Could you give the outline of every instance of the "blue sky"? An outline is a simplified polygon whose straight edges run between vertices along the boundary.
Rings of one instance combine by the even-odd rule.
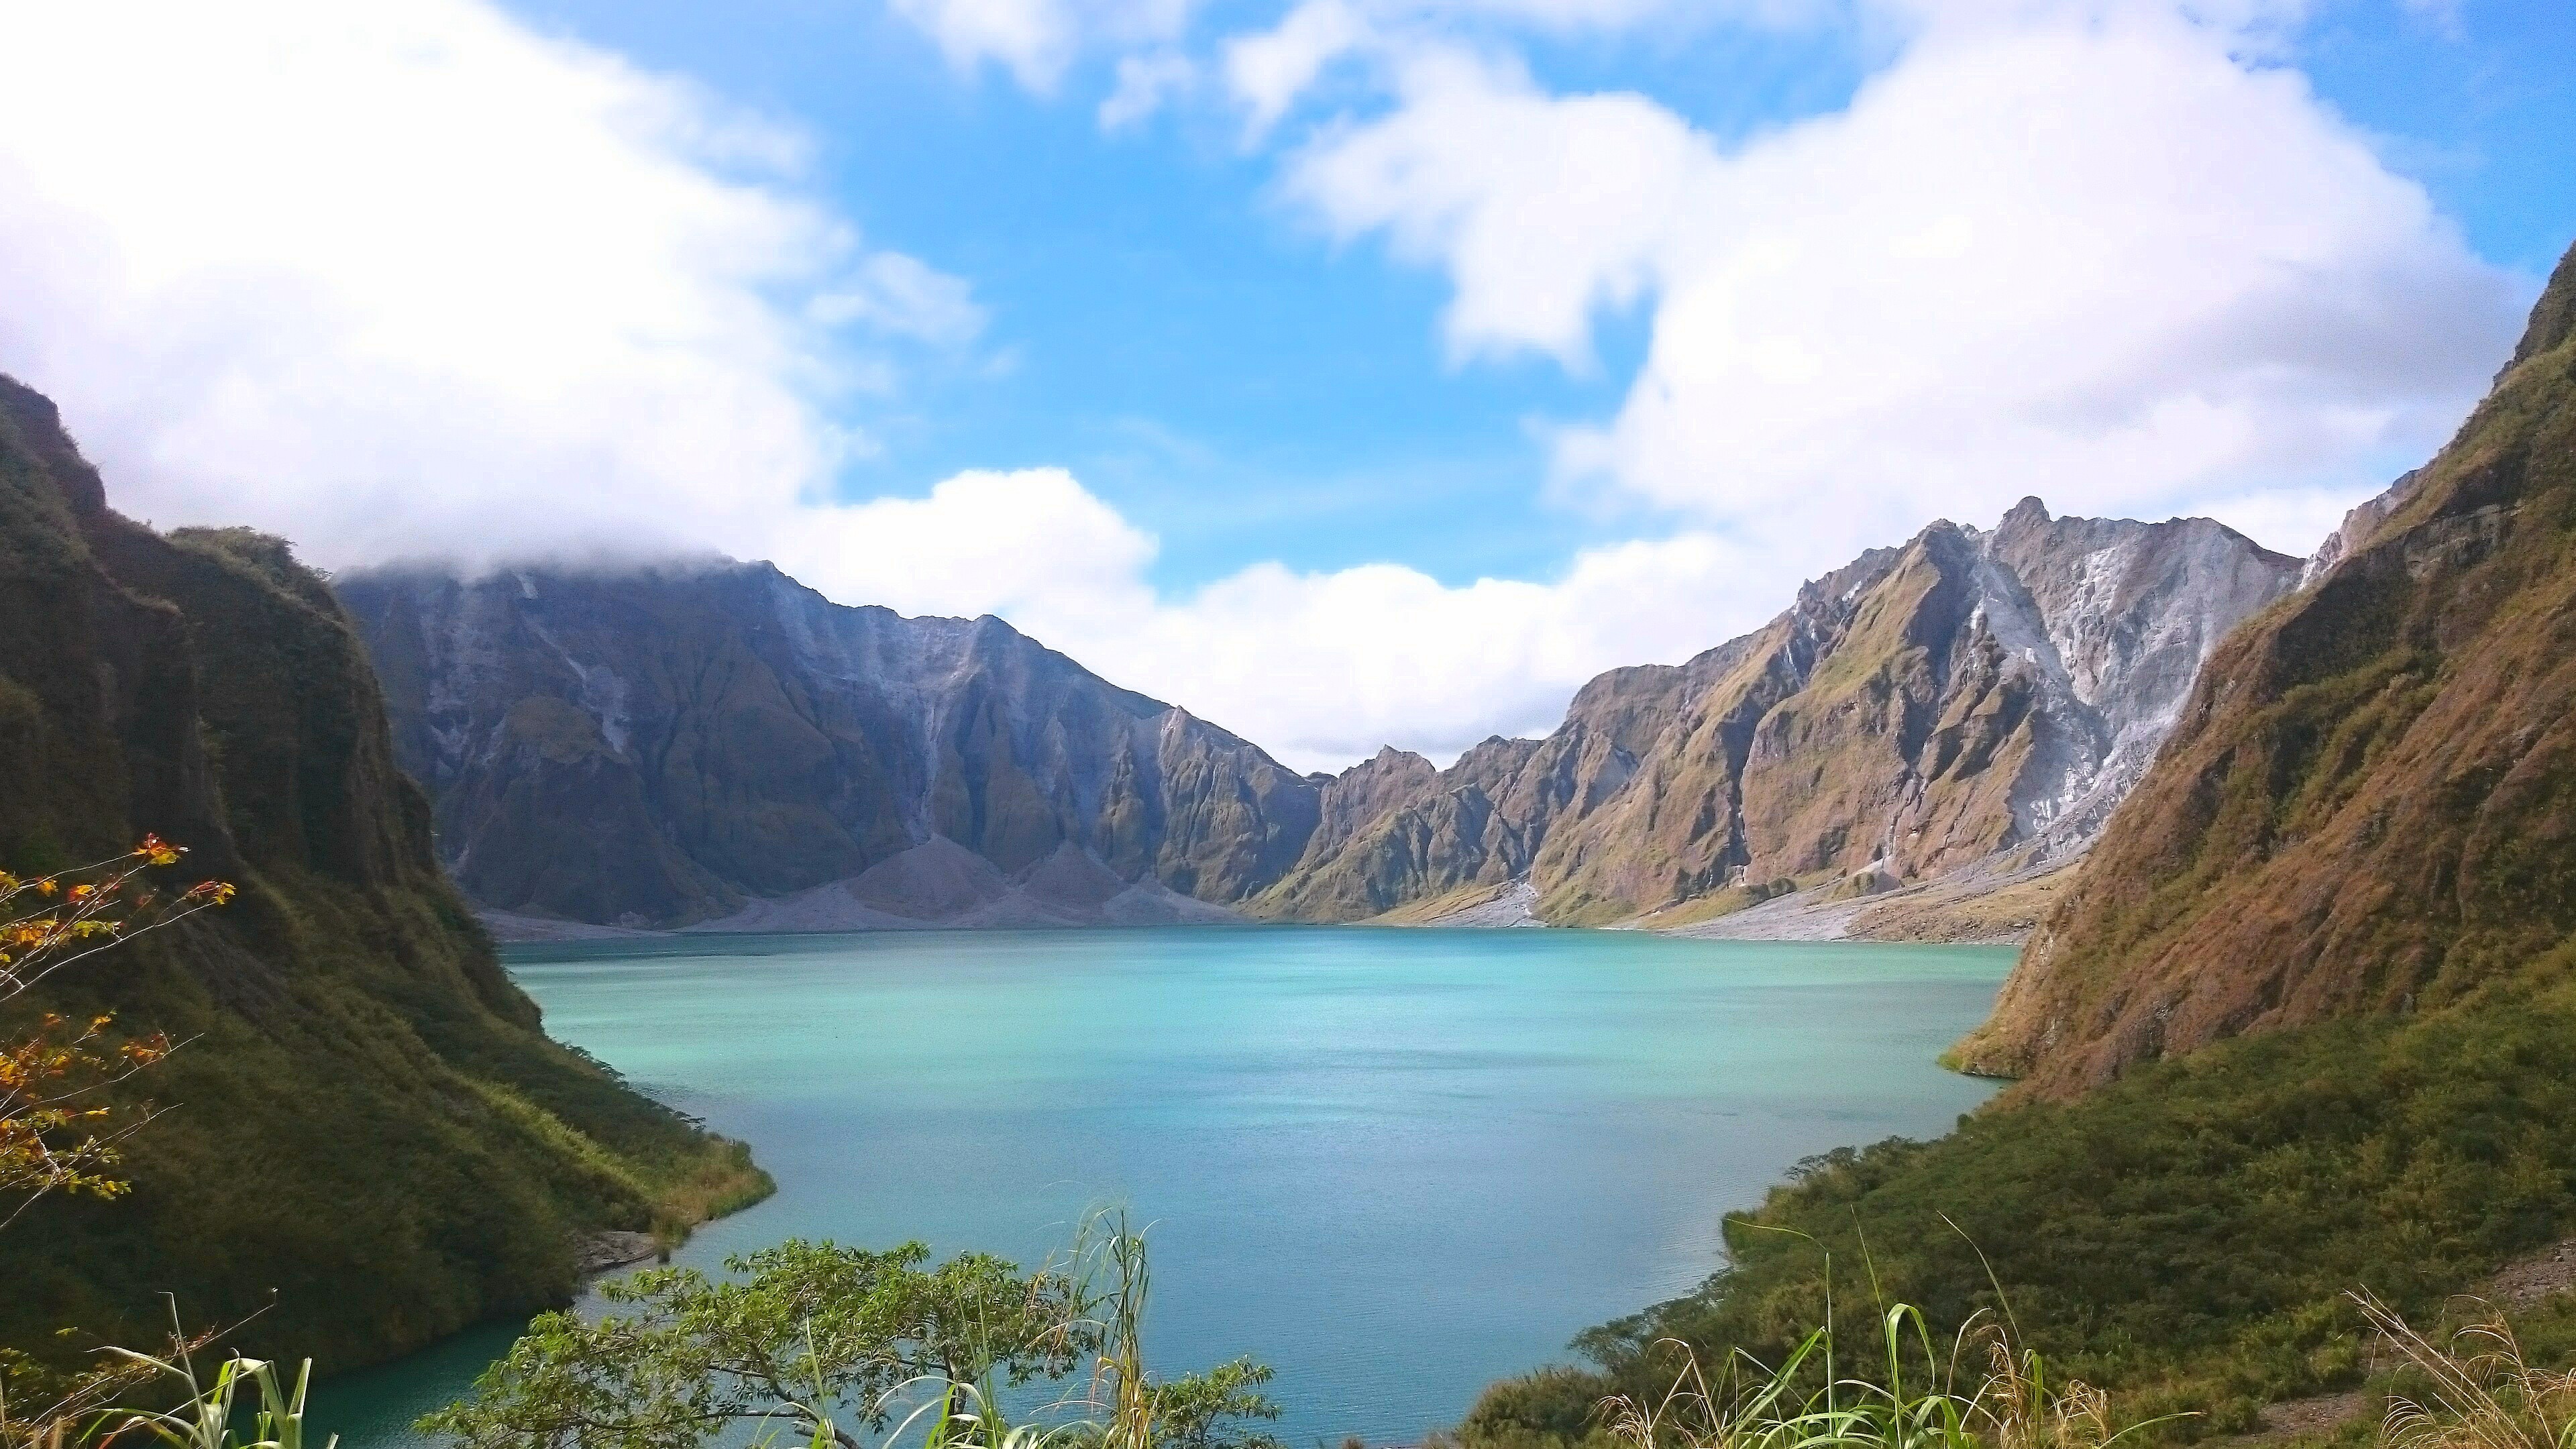
[[[1188,705],[1304,766],[1336,766],[1390,741],[1443,757],[1487,734],[1543,731],[1590,673],[1708,648],[1784,606],[1797,582],[1945,516],[1986,523],[2028,491],[2065,513],[2211,513],[2291,552],[2446,437],[2499,362],[2540,279],[2576,231],[2576,5],[2537,0],[744,0],[720,7],[649,0],[256,0],[229,22],[178,0],[0,8],[0,366],[53,393],[127,508],[162,523],[242,520],[286,534],[324,565],[714,552],[772,559],[837,598],[925,613],[1000,613],[1118,681]]]
[[[1230,113],[1187,112],[1108,134],[1094,114],[1115,83],[1112,57],[1085,57],[1050,95],[1032,95],[999,64],[952,65],[925,32],[866,0],[742,0],[734,5],[521,0],[526,17],[706,83],[813,133],[822,185],[874,238],[970,279],[1009,367],[925,369],[876,422],[886,449],[848,472],[853,492],[912,491],[960,469],[1061,465],[1162,539],[1153,577],[1164,589],[1188,589],[1268,558],[1321,570],[1393,558],[1452,583],[1561,568],[1577,547],[1633,533],[1634,517],[1594,517],[1547,502],[1547,461],[1523,422],[1615,411],[1644,346],[1637,308],[1604,326],[1597,370],[1577,376],[1542,358],[1458,366],[1443,355],[1437,325],[1450,285],[1371,242],[1339,243],[1280,203],[1269,158],[1246,150]],[[2270,61],[2305,72],[2328,105],[2376,136],[2392,167],[2423,184],[2480,255],[2527,276],[2544,275],[2576,231],[2576,6],[2544,0],[2471,0],[2450,12],[2377,0],[2322,5]],[[1725,138],[1841,108],[1863,76],[1890,59],[1883,40],[1834,23],[1767,31],[1685,21],[1627,34],[1530,37],[1522,51],[1551,90],[1637,90]],[[1222,11],[1197,28],[1227,31]]]

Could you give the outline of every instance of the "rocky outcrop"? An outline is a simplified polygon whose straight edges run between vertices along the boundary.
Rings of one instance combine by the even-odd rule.
[[[2558,266],[2511,364],[2453,441],[2370,518],[2305,591],[2252,619],[2209,660],[2169,745],[2094,849],[2008,982],[1992,1019],[1957,1050],[1966,1065],[2029,1078],[2024,1091],[2063,1096],[2110,1079],[2132,1065],[2230,1036],[2349,1014],[2432,1006],[2543,959],[2576,932],[2576,336],[2576,251]]]
[[[945,836],[935,836],[853,877],[781,898],[753,900],[734,914],[690,928],[699,931],[828,931],[998,927],[1023,928],[1240,923],[1244,918],[1230,909],[1181,895],[1149,877],[1132,882],[1117,876],[1088,851],[1065,841],[1041,861],[1012,876]]]
[[[1171,706],[1111,685],[996,619],[905,618],[885,609],[837,606],[765,564],[707,563],[606,571],[521,568],[470,581],[430,570],[378,570],[337,581],[384,676],[398,758],[432,796],[440,857],[476,903],[520,916],[630,926],[767,923],[766,928],[1206,918],[1279,880],[1317,835],[1326,791],[1240,739]]]
[[[2301,587],[2312,585],[2352,552],[2359,548],[2412,493],[2421,476],[2421,470],[2411,470],[2396,480],[2388,489],[2348,511],[2338,527],[2310,557],[2302,573]]]
[[[1255,906],[1299,919],[1353,919],[1397,910],[1418,918],[1456,919],[1516,880],[1535,893],[1537,916],[1560,924],[1630,920],[1677,926],[1810,888],[1841,900],[1933,879],[2011,852],[2011,879],[2079,852],[2155,756],[2204,658],[2231,626],[2295,585],[2301,567],[2206,519],[2155,523],[2051,517],[2038,499],[2026,499],[1990,531],[1938,522],[1902,548],[1878,550],[1803,588],[1794,606],[1766,626],[1683,664],[1616,670],[1588,684],[1546,741],[1489,741],[1434,778],[1422,763],[1383,755],[1329,787],[1385,806],[1374,822],[1320,833],[1294,871]]]

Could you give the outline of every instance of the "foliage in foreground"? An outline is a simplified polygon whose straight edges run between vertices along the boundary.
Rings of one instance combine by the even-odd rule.
[[[275,1363],[233,1355],[222,1363],[211,1380],[201,1380],[184,1346],[167,1360],[125,1351],[121,1356],[177,1387],[176,1403],[164,1410],[118,1409],[99,1413],[85,1441],[105,1445],[126,1437],[154,1439],[174,1449],[306,1449],[306,1403],[312,1368],[310,1359],[302,1364],[291,1390],[281,1388]],[[244,1441],[237,1428],[247,1409],[253,1437]],[[322,1449],[337,1449],[336,1433],[322,1440]],[[244,1398],[245,1386],[255,1391],[255,1399]]]
[[[1879,1314],[1870,1373],[1846,1373],[1836,1360],[1837,1334],[1831,1322],[1811,1330],[1775,1368],[1739,1352],[1726,1362],[1714,1383],[1688,1348],[1676,1345],[1679,1371],[1660,1396],[1615,1395],[1598,1406],[1595,1431],[1622,1449],[1814,1449],[1821,1445],[1857,1449],[2103,1449],[2151,1425],[2114,1429],[2107,1395],[2077,1380],[2053,1386],[2041,1355],[2015,1345],[2006,1321],[1981,1314],[1941,1349],[1918,1309],[1898,1303]]]
[[[166,1035],[118,1036],[105,1013],[78,1022],[43,1012],[15,1039],[0,1038],[0,1230],[10,1227],[29,1206],[53,1192],[113,1200],[131,1187],[117,1172],[123,1139],[150,1122],[149,1104],[113,1100],[109,1094],[174,1050]],[[89,864],[27,876],[0,869],[0,1008],[7,1008],[54,974],[132,939],[233,899],[232,885],[210,879],[174,893],[155,884],[154,873],[176,866],[185,852],[149,834],[134,848]],[[159,1362],[127,1353],[125,1360],[59,1373],[12,1350],[0,1349],[0,1447],[59,1438],[73,1421],[136,1386],[145,1377],[131,1367]],[[182,1334],[173,1338],[182,1362],[194,1344]]]
[[[2500,1318],[2486,1318],[2458,1330],[2444,1347],[2425,1337],[2388,1306],[2366,1293],[2352,1296],[2383,1341],[2393,1346],[2412,1370],[2415,1383],[2390,1396],[2380,1432],[2392,1449],[2576,1449],[2576,1372],[2551,1372],[2534,1364],[2513,1329]]]
[[[1596,1365],[1509,1380],[1486,1393],[1460,1430],[1471,1443],[1569,1442],[1600,1431],[1594,1408],[1607,1394],[1650,1395],[1672,1379],[1677,1344],[1705,1363],[1783,1361],[1833,1300],[1913,1302],[1937,1325],[2010,1309],[2028,1345],[2150,1418],[2189,1412],[2156,1433],[2181,1438],[2249,1429],[2261,1404],[2359,1383],[2366,1374],[2364,1317],[2346,1292],[2365,1288],[2398,1312],[2423,1318],[2505,1261],[2576,1229],[2576,964],[2564,951],[2454,1007],[2415,1016],[2356,1020],[2221,1044],[2144,1070],[2072,1103],[2027,1105],[1975,1115],[1936,1143],[1894,1141],[1814,1158],[1727,1232],[1731,1264],[1692,1294],[1587,1333],[1576,1344]]]
[[[899,1440],[939,1448],[1063,1445],[1068,1449],[1280,1449],[1276,1439],[1248,1426],[1280,1412],[1261,1391],[1270,1370],[1240,1359],[1205,1374],[1159,1380],[1142,1366],[1141,1328],[1148,1283],[1143,1239],[1120,1226],[1070,1258],[1029,1273],[993,1256],[968,1253],[934,1265],[918,1242],[879,1252],[797,1240],[729,1261],[722,1280],[685,1268],[652,1270],[602,1287],[613,1311],[590,1321],[567,1313],[545,1314],[478,1383],[476,1398],[423,1419],[422,1427],[472,1449],[691,1449],[748,1430],[828,1449]],[[1077,1389],[1049,1389],[1080,1376]]]
[[[112,1171],[120,1160],[119,1140],[150,1117],[148,1106],[112,1103],[104,1094],[173,1050],[166,1034],[116,1038],[110,1013],[75,1021],[47,1012],[15,1040],[0,1039],[0,1228],[37,1198],[56,1190],[112,1199],[131,1185]],[[135,849],[88,865],[29,877],[0,869],[0,1007],[4,1007],[57,972],[142,933],[230,901],[235,890],[228,883],[204,880],[176,894],[155,887],[151,874],[178,864],[185,851],[148,835]]]

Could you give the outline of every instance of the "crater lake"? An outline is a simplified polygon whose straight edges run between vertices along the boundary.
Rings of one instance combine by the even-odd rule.
[[[1699,941],[1620,931],[1224,927],[784,936],[685,935],[507,948],[510,970],[544,1008],[548,1030],[752,1149],[780,1186],[769,1202],[700,1229],[674,1261],[701,1267],[792,1237],[997,1251],[1030,1266],[1067,1247],[1087,1210],[1111,1205],[1150,1228],[1154,1283],[1146,1346],[1161,1370],[1182,1372],[1248,1354],[1273,1366],[1287,1445],[1410,1442],[1457,1419],[1489,1380],[1557,1360],[1577,1331],[1689,1289],[1721,1264],[1720,1218],[1750,1205],[1801,1158],[1847,1144],[1943,1133],[1995,1085],[1941,1070],[1935,1055],[1983,1017],[2015,953],[2009,948]],[[318,1385],[315,1420],[353,1449],[419,1445],[411,1419],[462,1395],[519,1326],[496,1323],[395,1363]]]

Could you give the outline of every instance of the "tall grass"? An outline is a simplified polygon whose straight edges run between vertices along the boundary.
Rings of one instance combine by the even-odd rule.
[[[2444,1345],[2430,1341],[2374,1295],[2358,1291],[2351,1296],[2376,1329],[2429,1386],[2390,1394],[2380,1434],[2390,1449],[2576,1449],[2576,1371],[2554,1372],[2530,1363],[2511,1327],[2494,1315],[2457,1330]]]
[[[2148,1426],[2147,1422],[2114,1429],[2107,1394],[2077,1380],[2053,1385],[2041,1354],[2015,1343],[2007,1321],[1981,1314],[1941,1348],[1918,1308],[1897,1303],[1878,1315],[1871,1374],[1848,1373],[1838,1359],[1837,1331],[1831,1321],[1813,1330],[1775,1367],[1738,1352],[1712,1378],[1687,1345],[1672,1342],[1681,1366],[1660,1398],[1613,1395],[1601,1404],[1600,1419],[1611,1440],[1634,1449],[1980,1449],[2103,1449]]]

